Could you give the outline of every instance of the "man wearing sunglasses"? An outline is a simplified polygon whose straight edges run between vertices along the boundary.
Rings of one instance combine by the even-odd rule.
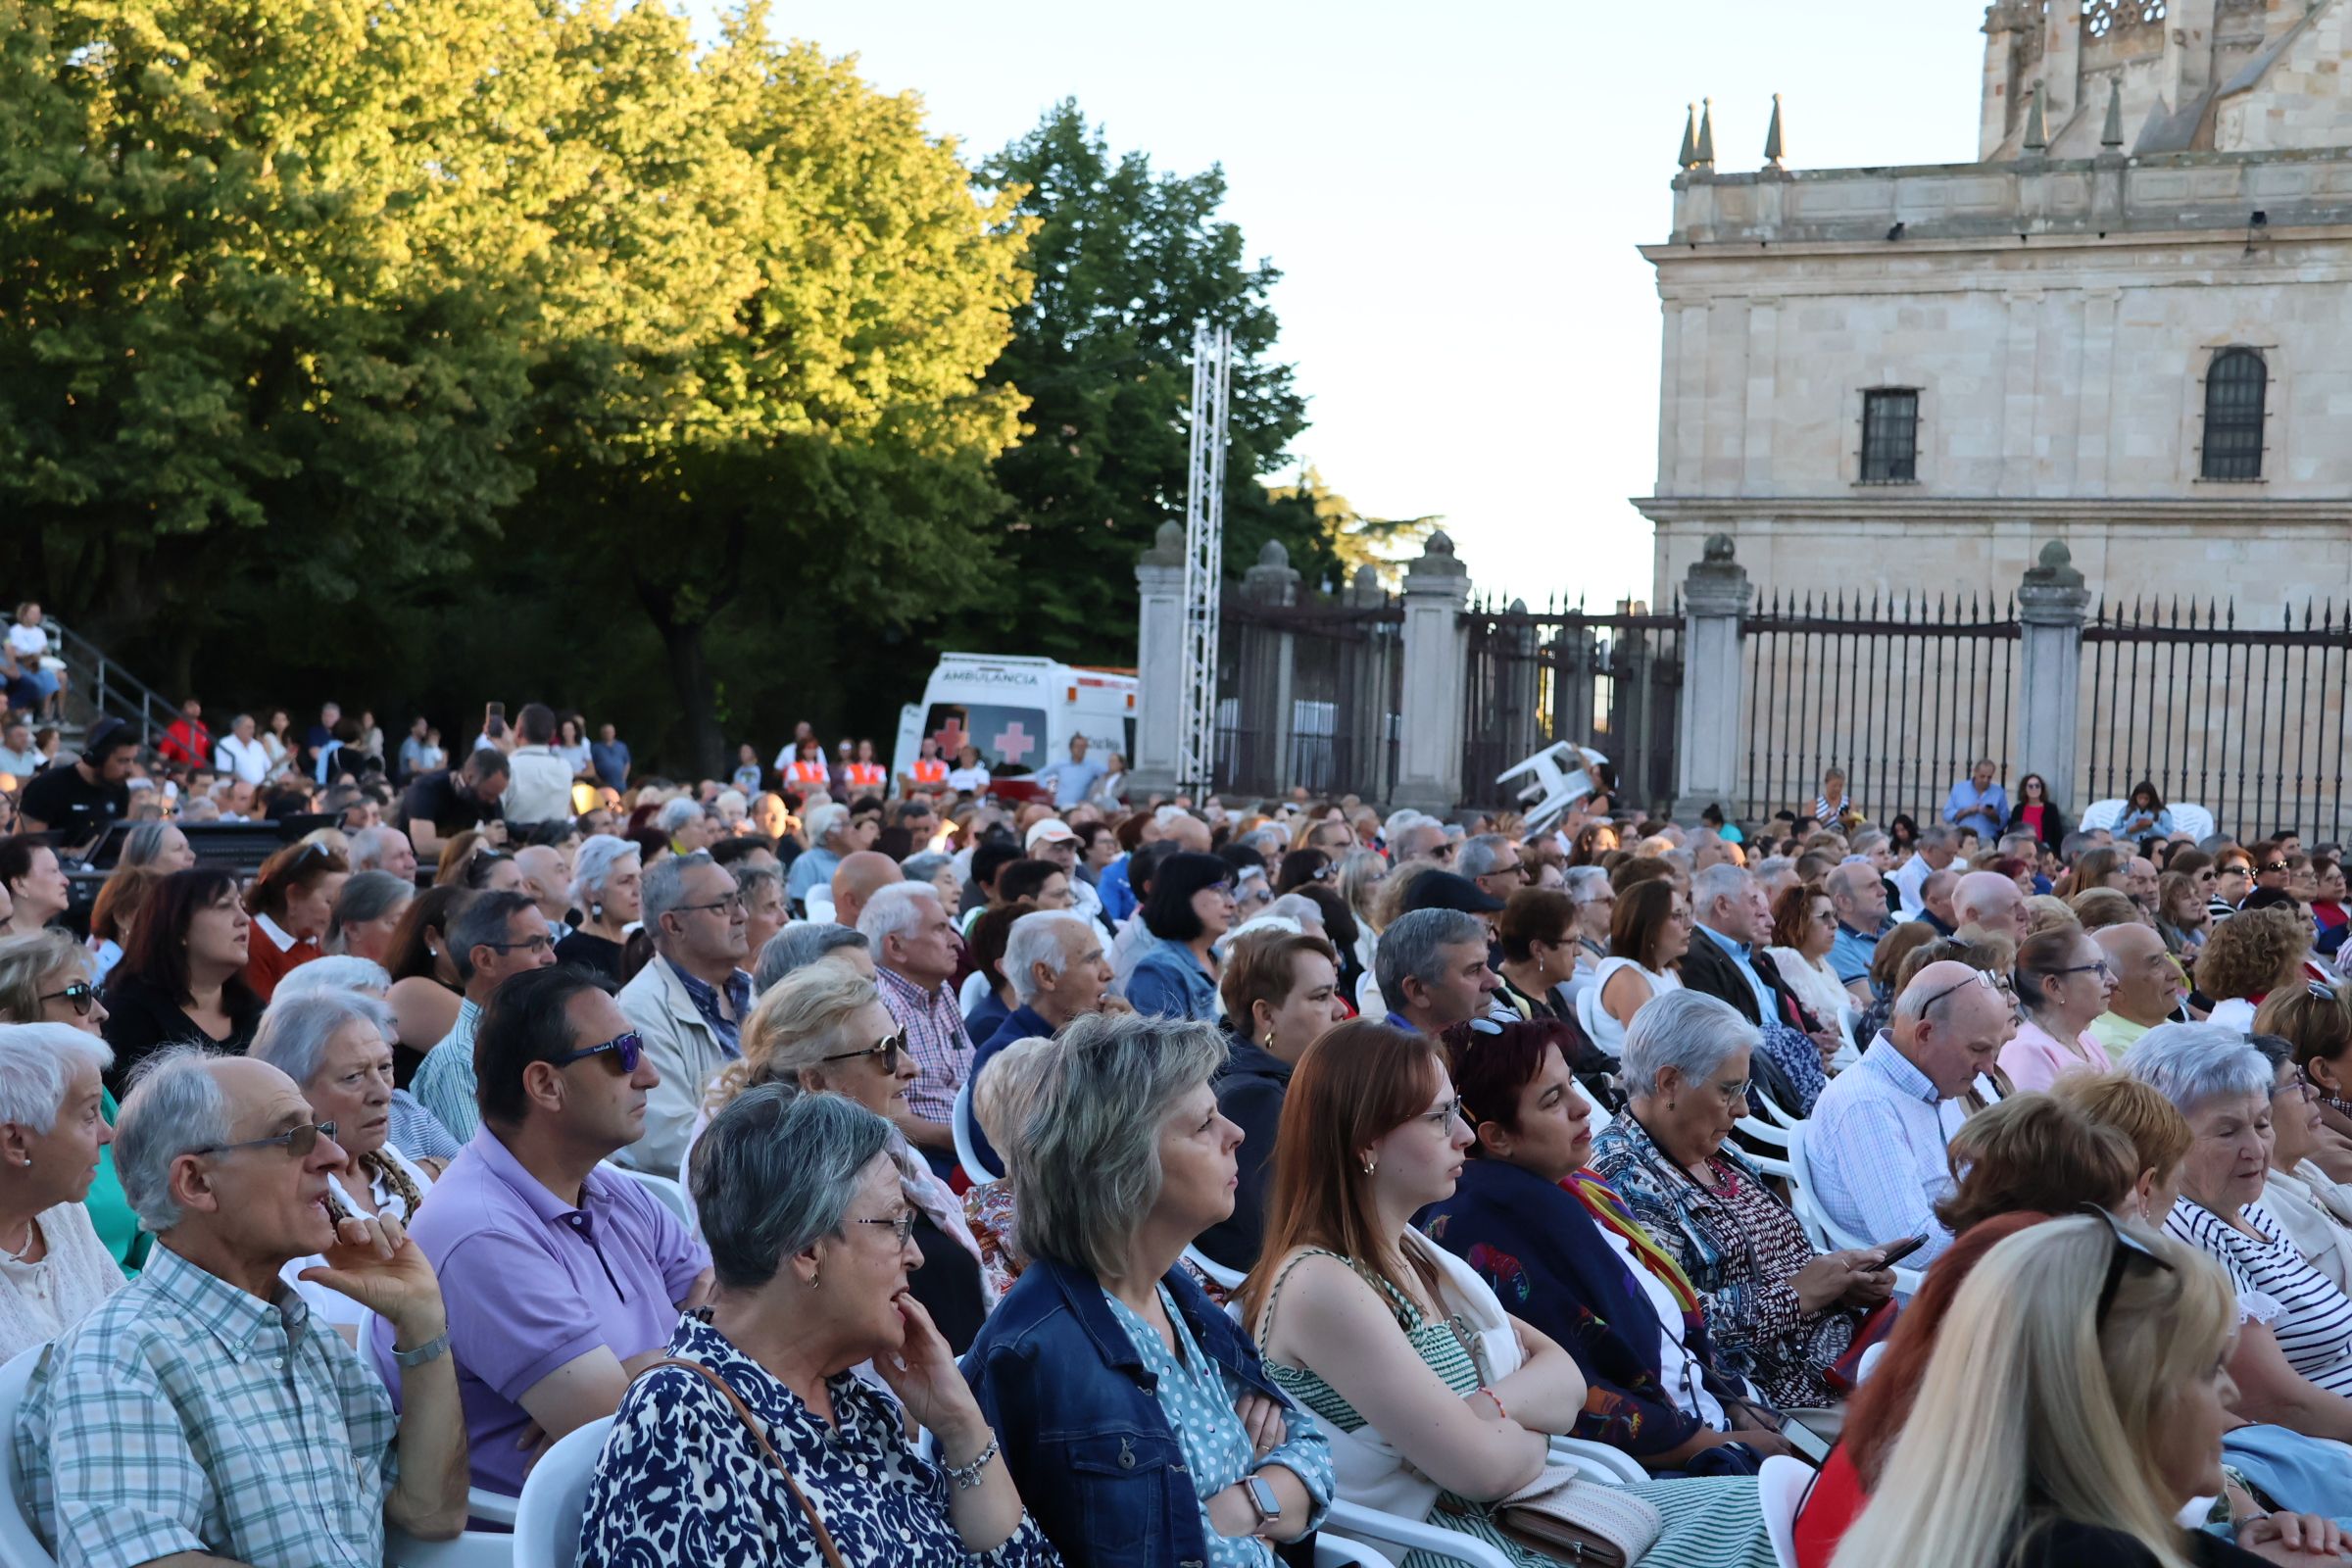
[[[39,1530],[74,1562],[375,1563],[383,1556],[386,1524],[429,1540],[456,1536],[466,1517],[466,1439],[442,1294],[423,1250],[393,1222],[331,1215],[328,1171],[346,1157],[289,1077],[265,1062],[179,1047],[151,1057],[122,1107],[114,1147],[124,1191],[157,1243],[142,1274],[64,1335],[31,1381],[19,1419],[33,1431],[23,1487]],[[313,1252],[325,1262],[305,1275],[373,1310],[382,1356],[407,1382],[398,1415],[381,1380],[338,1335],[318,1325],[278,1270]]]
[[[644,1038],[645,1050],[662,1076],[650,1102],[642,1136],[617,1156],[628,1167],[671,1178],[676,1175],[710,1081],[740,1054],[740,1024],[754,1004],[752,977],[743,967],[749,956],[749,911],[733,876],[704,852],[664,859],[644,873],[642,884],[643,922],[657,953],[618,995],[618,1006]]]
[[[1952,1185],[1946,1145],[1963,1112],[1957,1104],[1991,1067],[2016,1029],[2014,1004],[1989,973],[1947,959],[1926,965],[1899,996],[1888,1031],[1873,1042],[1856,1064],[1831,1081],[1815,1105],[1804,1141],[1816,1196],[1832,1226],[1860,1245],[1891,1243],[1922,1235],[1929,1241],[1913,1256],[1913,1266],[1922,1268],[1952,1242],[1952,1235],[1935,1216],[1934,1205]]]
[[[629,1379],[663,1354],[680,1310],[700,1305],[709,1294],[710,1262],[703,1245],[646,1187],[602,1163],[640,1136],[660,1076],[639,1035],[593,973],[561,965],[514,976],[499,989],[483,1018],[476,1043],[480,1129],[443,1174],[413,1234],[443,1282],[475,1486],[513,1495],[544,1446],[615,1410]],[[385,1353],[380,1323],[371,1343],[379,1369],[396,1388],[402,1376]]]

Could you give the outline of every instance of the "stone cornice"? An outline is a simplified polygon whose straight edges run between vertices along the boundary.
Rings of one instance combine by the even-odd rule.
[[[2241,526],[2352,526],[2352,497],[2299,500],[2245,493],[2251,486],[2215,487],[2215,495],[2183,498],[2079,498],[1931,496],[1879,488],[1866,496],[1633,497],[1628,502],[1654,523],[1715,525],[1763,521],[1834,523],[1843,525],[1878,523],[1898,528],[1921,522],[2167,525],[2229,523]]]

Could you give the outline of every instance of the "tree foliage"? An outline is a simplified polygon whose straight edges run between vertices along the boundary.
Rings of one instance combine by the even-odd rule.
[[[1241,229],[1217,216],[1226,192],[1221,169],[1186,176],[1157,172],[1142,152],[1112,157],[1104,133],[1066,100],[980,171],[1038,224],[1026,260],[1036,284],[990,380],[1018,387],[1028,400],[1025,439],[997,463],[996,476],[1012,503],[1000,551],[1013,587],[957,623],[962,636],[1070,659],[1127,663],[1134,657],[1135,560],[1166,518],[1184,516],[1188,474],[1192,337],[1204,317],[1231,326],[1234,346],[1226,501],[1226,560],[1235,574],[1254,563],[1265,541],[1280,537],[1311,581],[1328,569],[1307,505],[1269,493],[1260,478],[1275,470],[1307,418],[1290,368],[1272,357],[1279,325],[1266,297],[1281,273],[1268,263],[1248,264]]]

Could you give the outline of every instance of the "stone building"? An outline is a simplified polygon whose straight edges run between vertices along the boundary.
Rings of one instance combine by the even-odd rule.
[[[2009,593],[2047,540],[2064,540],[2091,587],[2109,598],[2221,594],[2249,609],[2346,597],[2352,582],[2352,0],[2005,0],[1988,8],[1977,163],[1810,172],[1784,168],[1779,111],[1760,170],[1719,168],[1710,122],[1687,129],[1669,241],[1647,246],[1664,311],[1657,492],[1635,503],[1655,523],[1655,597],[1663,603],[1714,533],[1733,537],[1740,564],[1764,589]]]

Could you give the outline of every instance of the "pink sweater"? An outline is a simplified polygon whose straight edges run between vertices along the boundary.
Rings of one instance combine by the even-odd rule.
[[[2112,1059],[2086,1031],[2071,1044],[2059,1041],[2030,1017],[2020,1023],[2016,1035],[2001,1051],[1997,1062],[2019,1091],[2048,1090],[2058,1078],[2074,1071],[2107,1071]]]

